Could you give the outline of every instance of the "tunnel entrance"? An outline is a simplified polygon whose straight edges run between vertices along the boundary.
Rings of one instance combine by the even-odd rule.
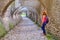
[[[24,17],[26,17],[26,13],[24,12],[22,12],[21,16]]]

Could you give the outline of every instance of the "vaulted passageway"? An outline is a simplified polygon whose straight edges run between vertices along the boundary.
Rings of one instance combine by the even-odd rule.
[[[44,9],[46,11],[49,19],[49,22],[48,25],[46,25],[46,32],[47,32],[47,34],[51,35],[51,38],[56,39],[56,40],[60,40],[60,15],[59,14],[60,14],[60,0],[0,0],[0,38],[5,35],[5,34],[8,33],[8,31],[10,31],[12,29],[12,30],[15,30],[13,28],[15,28],[15,26],[19,24],[20,25],[20,23],[24,23],[24,20],[26,21],[24,18],[22,18],[23,16],[29,17],[27,19],[29,19],[30,18],[31,20],[34,21],[38,26],[37,25],[35,29],[37,29],[38,26],[41,27],[42,23],[41,21],[42,21],[42,13]],[[26,28],[29,29],[29,28],[27,28],[28,26],[30,26],[30,25],[28,25],[26,23],[27,27]],[[26,13],[26,15],[22,13]],[[29,20],[27,21],[29,23]],[[31,28],[34,28],[34,27],[31,27]],[[19,29],[16,29],[20,31]],[[39,30],[37,30],[38,32]],[[39,35],[39,33],[37,33]],[[24,25],[24,24],[21,24]],[[24,29],[24,26],[23,26]],[[35,34],[32,32],[32,33]],[[39,28],[39,29],[41,29]],[[51,39],[51,40],[53,40]],[[22,14],[23,14],[23,15]],[[22,17],[21,16],[22,16]],[[32,22],[31,22],[32,23]],[[35,25],[35,24],[34,24]],[[18,28],[18,27],[17,27]],[[33,29],[34,30],[34,29]],[[16,31],[17,32],[17,31]],[[30,32],[30,31],[29,31]],[[35,31],[34,31],[35,32]],[[10,33],[9,33],[10,34]],[[29,35],[29,34],[28,34]],[[41,35],[41,34],[40,34]],[[35,37],[35,36],[34,36]],[[50,37],[49,38],[50,38]]]

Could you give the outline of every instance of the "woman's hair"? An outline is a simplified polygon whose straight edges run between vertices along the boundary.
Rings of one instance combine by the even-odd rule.
[[[47,16],[46,12],[42,12],[44,13],[42,14]]]

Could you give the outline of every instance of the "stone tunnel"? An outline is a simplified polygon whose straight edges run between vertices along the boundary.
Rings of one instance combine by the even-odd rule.
[[[0,27],[0,34],[1,32],[0,37],[3,35],[4,35],[4,33],[8,32],[14,28],[15,26],[22,22],[23,18],[22,19],[21,15],[23,12],[26,13],[26,17],[27,17],[32,20],[36,23],[41,27],[42,23],[41,22],[42,17],[42,13],[44,9],[47,11],[47,14],[49,18],[49,22],[46,27],[47,34],[49,34],[53,36],[55,38],[57,39],[55,40],[60,40],[60,0],[0,0],[0,25],[1,29]],[[4,30],[4,32],[1,31]],[[11,25],[12,27],[10,27]],[[37,33],[37,35],[38,35],[38,34]],[[13,26],[14,26],[14,27],[13,27]]]

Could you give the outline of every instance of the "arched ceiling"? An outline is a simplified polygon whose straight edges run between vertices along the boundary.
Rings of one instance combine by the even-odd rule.
[[[45,8],[46,6],[46,0],[19,0],[22,5],[23,6],[27,7],[31,7],[37,9],[38,13],[40,11],[40,7],[42,4]],[[0,15],[3,15],[9,5],[14,1],[16,0],[0,0]],[[2,4],[2,5],[1,6],[1,4]]]
[[[32,7],[38,9],[39,9],[40,5],[40,2],[37,0],[20,0],[20,1],[22,4],[22,6]],[[3,15],[7,8],[7,6],[8,8],[10,4],[14,1],[16,0],[0,0],[0,6],[1,6],[0,9],[0,15]],[[2,4],[3,5],[1,5],[1,4]]]
[[[4,15],[3,14],[7,8],[14,0],[0,0],[0,15]]]
[[[34,0],[27,0],[29,1],[24,1],[23,6],[33,7],[34,8],[38,8],[40,6],[40,2],[36,0],[32,1]]]
[[[38,11],[38,14],[40,10],[40,1],[39,0],[23,0],[23,2],[22,2],[22,6],[28,7],[30,9],[30,7],[33,8],[31,9],[32,10],[32,9],[36,9],[36,11]],[[39,11],[38,11],[39,10]]]

